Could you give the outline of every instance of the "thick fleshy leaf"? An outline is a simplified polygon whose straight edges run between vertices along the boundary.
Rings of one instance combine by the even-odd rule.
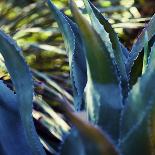
[[[69,64],[71,69],[71,73],[70,73],[72,81],[74,94],[75,102],[75,106],[76,110],[80,110],[82,106],[82,101],[84,89],[87,81],[86,70],[86,65],[84,52],[82,40],[81,40],[78,29],[75,23],[74,23],[68,18],[60,11],[56,8],[54,4],[49,0],[47,0],[47,2],[54,17],[57,22],[62,34],[63,35],[69,59]]]
[[[151,111],[148,118],[148,131],[150,134],[149,135],[149,139],[150,147],[149,147],[151,151],[152,154],[155,154],[155,120],[154,122],[155,118],[155,105],[151,110]]]
[[[119,45],[121,46],[123,55],[123,60],[125,64],[126,64],[129,56],[129,51],[123,44]],[[126,66],[127,65],[125,65],[125,66]]]
[[[122,99],[120,86],[120,82],[119,82],[115,66],[106,47],[104,43],[94,29],[90,26],[88,22],[80,13],[77,8],[75,3],[71,0],[71,10],[79,27],[81,35],[85,44],[86,55],[87,63],[87,73],[88,79],[86,93],[87,110],[89,118],[94,124],[97,124],[114,139],[117,141],[118,136],[119,132],[119,125],[120,113],[122,106]],[[110,91],[112,97],[110,99],[109,97],[109,93]]]
[[[147,121],[148,117],[145,117],[145,118],[140,124],[137,128],[135,128],[131,135],[123,142],[120,145],[121,154],[126,155],[152,155],[151,152],[150,145],[149,132],[147,124],[148,124]]]
[[[21,119],[25,136],[27,141],[26,142],[29,146],[31,148],[32,154],[42,155],[46,154],[45,153],[40,142],[33,123],[32,114],[32,101],[33,95],[32,80],[30,72],[28,67],[24,60],[24,59],[21,55],[21,51],[20,49],[12,39],[2,31],[0,29],[0,51],[4,58],[7,69],[11,76],[14,85],[16,90],[17,101],[18,105],[18,110],[20,118],[19,117],[15,116],[13,116],[18,118],[14,118],[16,119]],[[7,117],[11,117],[11,113],[10,115],[9,113]],[[18,124],[16,127],[17,127],[18,130]]]
[[[0,82],[0,99],[1,101],[0,106],[3,107],[4,107],[9,110],[13,112],[18,112],[18,107],[16,101],[17,103],[15,95],[1,80]],[[4,103],[6,104],[1,104]]]
[[[72,129],[71,133],[68,135],[67,136],[64,141],[62,145],[61,151],[61,155],[86,155],[85,153],[84,146],[82,142],[81,138],[77,130],[73,129]]]
[[[26,140],[26,138],[24,134],[24,130],[23,127],[18,110],[18,106],[15,94],[10,90],[0,81],[0,130],[1,136],[0,140],[1,148],[3,151],[0,153],[3,155],[11,154],[12,155],[22,155],[20,154],[27,155],[32,155],[32,153],[30,148]]]
[[[147,151],[147,155],[151,155],[152,149],[148,146],[150,142],[150,135],[148,135],[152,133],[148,129],[148,119],[151,112],[155,107],[155,86],[154,82],[155,76],[155,44],[154,44],[149,60],[149,64],[147,68],[147,69],[143,75],[133,87],[128,97],[127,103],[122,113],[121,126],[121,131],[120,146],[122,150],[122,151],[125,155],[134,154],[132,155],[140,154],[145,155]],[[130,150],[131,151],[126,151],[126,150]]]
[[[113,50],[112,48],[112,44],[109,37],[109,33],[107,33],[105,29],[105,25],[102,25],[97,18],[94,13],[88,1],[89,0],[83,0],[83,1],[85,5],[85,7],[90,18],[92,26],[96,31],[102,40],[105,44],[105,46],[106,46],[108,50],[107,50],[110,54],[113,59],[114,56]]]
[[[22,123],[20,119],[20,115],[19,114],[17,101],[16,96],[12,91],[5,86],[1,80],[0,82],[0,131],[1,135],[0,140],[0,153],[3,155],[11,154],[12,155],[22,155],[20,154],[27,155],[32,155],[31,149],[27,143],[26,138],[24,134],[24,131]]]
[[[155,98],[153,101],[153,106],[149,114],[148,119],[148,130],[150,134],[149,135],[150,149],[152,154],[155,154],[155,125],[154,121],[155,117]],[[151,54],[152,56],[154,52],[155,54],[155,41],[154,44],[151,49]],[[150,61],[154,61],[155,60],[150,58],[149,60],[149,63],[152,63]]]
[[[134,63],[137,58],[139,54],[142,50],[144,48],[145,36],[146,31],[148,35],[148,40],[149,42],[154,35],[155,33],[155,16],[154,14],[150,21],[147,25],[143,30],[141,34],[139,36],[137,40],[133,46],[129,55],[129,57],[128,61],[126,65],[127,65],[127,73],[129,77],[130,75],[130,73],[132,69],[133,66],[134,68]]]
[[[77,147],[79,147],[79,146],[81,142],[83,145],[83,149],[81,146],[82,150],[81,149],[82,153],[85,152],[85,154],[93,155],[95,154],[102,155],[106,154],[111,155],[118,155],[119,153],[119,151],[104,132],[99,128],[98,127],[91,124],[86,120],[81,119],[80,117],[73,112],[72,112],[65,106],[63,106],[63,108],[67,117],[68,117],[70,121],[76,128],[78,132],[78,138],[79,142],[80,142]],[[70,137],[72,140],[73,138],[72,136],[72,138]],[[84,150],[86,151],[83,151]]]
[[[129,79],[130,84],[130,88],[132,88],[132,87],[137,81],[139,76],[140,77],[142,74],[143,63],[144,55],[144,47],[143,47],[142,51],[141,51],[135,61],[134,60],[134,65],[132,66],[131,71],[129,77],[130,81]],[[151,48],[152,47],[154,42],[155,42],[155,33],[152,38],[151,38],[149,42],[148,38],[146,42],[144,37],[144,40],[143,45],[145,45],[147,42],[148,46],[148,51],[147,58],[148,58],[150,54]],[[128,70],[128,61],[127,59],[126,67]]]
[[[120,76],[121,76],[123,92],[125,96],[127,95],[128,91],[128,79],[126,71],[125,63],[124,58],[128,57],[129,52],[127,50],[120,42],[116,33],[109,22],[108,21],[96,7],[89,1],[89,4],[87,0],[83,0],[87,9],[89,12],[90,16],[91,17],[94,24],[94,28],[99,28],[99,26],[95,24],[98,22],[95,20],[99,19],[98,20],[102,26],[100,26],[100,29],[105,29],[106,33],[108,33],[109,37],[110,40],[109,40],[106,38],[105,37],[105,32],[100,33],[100,36],[105,39],[103,41],[107,41],[112,42],[109,44],[111,44],[113,49],[112,50],[114,54],[115,59],[119,72]],[[93,10],[94,14],[90,12],[92,12]],[[89,11],[90,9],[92,11]],[[96,17],[93,16],[95,15]],[[90,3],[90,7],[89,5]]]
[[[104,149],[104,146],[99,146],[99,144],[97,143],[95,143],[91,140],[80,133],[79,133],[77,129],[72,129],[71,133],[67,136],[62,146],[62,148],[61,155],[74,155],[72,154],[79,155],[92,155],[96,154],[99,155],[103,155],[108,153],[108,155],[117,155],[117,153],[111,153],[110,151],[102,152],[100,151],[100,147],[103,147]],[[90,136],[92,136],[91,134]],[[76,142],[75,140],[76,138]]]

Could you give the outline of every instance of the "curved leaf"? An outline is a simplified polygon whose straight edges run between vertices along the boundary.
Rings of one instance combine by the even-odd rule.
[[[22,155],[20,154],[27,155],[32,155],[31,150],[29,146],[26,141],[26,136],[25,138],[23,126],[21,121],[20,118],[16,96],[10,89],[5,86],[1,80],[0,82],[0,124],[0,131],[1,135],[0,142],[0,151],[2,155],[5,155],[9,154],[14,155]],[[15,142],[16,140],[16,144]]]
[[[134,130],[126,140],[120,144],[120,146],[121,154],[126,155],[152,155],[151,153],[150,144],[149,135],[148,135],[149,133],[147,120],[148,118],[149,117],[145,116],[145,120],[144,118],[137,128],[134,128]]]
[[[109,53],[104,43],[99,36],[95,31],[84,18],[79,12],[76,6],[76,4],[71,1],[71,10],[79,27],[85,46],[87,62],[87,73],[88,79],[86,93],[87,110],[90,120],[95,124],[97,124],[105,130],[111,137],[117,141],[119,129],[119,125],[120,113],[122,106],[122,100],[121,91],[118,78],[116,71],[115,65],[114,65]],[[110,92],[112,97],[109,100],[109,93]]]
[[[50,0],[47,0],[47,2],[53,15],[54,15],[55,19],[57,22],[64,38],[65,43],[68,54],[69,59],[69,63],[71,70],[71,76],[73,87],[74,94],[75,98],[75,108],[78,110],[80,110],[82,106],[82,102],[83,94],[87,79],[86,72],[86,65],[84,52],[83,45],[81,38],[80,38],[78,29],[76,25],[61,12],[52,4]]]
[[[19,114],[22,122],[23,128],[26,138],[27,142],[29,145],[31,149],[33,154],[42,155],[46,154],[45,153],[40,142],[33,123],[32,114],[32,101],[33,95],[32,80],[30,72],[28,67],[24,60],[24,59],[21,55],[21,51],[20,49],[10,37],[0,30],[0,51],[4,58],[7,69],[11,76],[14,85],[16,90],[18,107]]]
[[[3,107],[4,107],[9,110],[13,112],[17,112],[18,110],[17,106],[18,108],[16,101],[17,103],[15,95],[1,80],[0,83],[0,99],[1,101],[0,106]]]
[[[155,136],[154,132],[155,134],[154,130],[155,132],[155,126],[154,122],[155,116],[155,100],[153,100],[153,107],[152,107],[148,117],[148,121],[147,119],[148,123],[148,130],[150,134],[149,135],[150,149],[152,154],[155,154]],[[152,53],[155,53],[155,41],[154,44],[151,49],[151,55],[149,59],[149,61],[148,59],[149,63],[155,63],[152,61],[154,61],[153,57],[151,60],[151,56],[154,57],[152,55],[155,55]]]
[[[84,146],[82,142],[81,138],[77,130],[73,129],[72,130],[69,135],[68,134],[64,141],[62,145],[61,151],[61,155],[86,155],[85,153]]]
[[[68,117],[71,122],[76,128],[78,131],[78,135],[77,135],[80,141],[80,143],[83,143],[82,153],[84,148],[86,154],[93,155],[95,154],[102,155],[106,154],[111,155],[118,155],[119,151],[111,141],[107,135],[97,127],[91,124],[85,120],[83,120],[72,112],[64,105],[63,108],[67,117]]]
[[[114,55],[112,47],[112,44],[109,37],[109,33],[107,33],[105,29],[105,25],[101,25],[101,24],[95,15],[91,7],[92,5],[90,6],[89,2],[87,1],[89,0],[83,0],[83,1],[85,5],[85,7],[90,18],[92,25],[92,26],[96,31],[101,38],[108,50],[107,50],[110,54],[113,59]]]
[[[139,78],[142,74],[143,63],[144,55],[144,47],[141,52],[139,54],[137,58],[134,62],[134,64],[131,69],[129,77],[130,77],[130,82],[129,80],[130,84],[130,88],[132,88],[132,86],[137,82],[138,76]],[[150,42],[148,39],[142,43],[145,44],[143,45],[148,44],[147,47],[148,45],[147,58],[148,58],[150,54],[151,48],[152,47],[154,42],[155,42],[155,33],[152,38],[151,37]],[[126,67],[128,68],[128,61],[127,59]]]
[[[129,52],[127,50],[120,42],[116,33],[109,22],[108,21],[96,7],[89,1],[89,3],[88,4],[87,0],[83,0],[85,3],[86,8],[87,8],[95,13],[94,14],[90,13],[90,15],[94,24],[98,23],[96,22],[97,18],[101,25],[102,23],[101,29],[105,29],[106,33],[108,33],[109,37],[109,38],[111,42],[112,48],[117,66],[119,71],[120,76],[121,76],[123,92],[125,96],[127,96],[128,90],[128,79],[126,71],[125,62],[123,58],[126,57],[124,58],[128,57]],[[105,38],[105,34],[103,32],[99,35],[103,38],[104,36],[104,40],[102,41],[110,41],[106,39],[108,38]],[[97,28],[100,26],[96,25]],[[95,15],[96,17],[93,16]],[[89,5],[90,3],[90,7]],[[91,10],[90,8],[91,6]]]
[[[146,71],[143,75],[133,87],[128,97],[127,103],[122,113],[121,126],[121,133],[120,146],[122,150],[126,152],[125,155],[134,154],[132,155],[141,154],[143,155],[147,153],[149,155],[152,151],[149,145],[150,143],[150,131],[148,131],[148,119],[151,112],[155,107],[155,86],[154,82],[155,76],[155,44],[154,44],[149,60],[149,64]],[[126,149],[131,151],[127,153]]]
[[[139,36],[137,40],[133,46],[129,55],[129,58],[127,64],[127,73],[129,77],[130,75],[131,70],[134,65],[134,62],[137,58],[139,54],[142,50],[144,48],[145,36],[146,31],[148,35],[148,40],[149,42],[155,33],[155,15],[153,15],[150,21],[147,25],[143,30],[141,34]]]

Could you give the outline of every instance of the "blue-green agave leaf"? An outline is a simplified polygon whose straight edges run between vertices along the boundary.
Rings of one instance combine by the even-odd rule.
[[[15,95],[0,79],[0,99],[1,101],[0,106],[3,107],[4,107],[9,110],[13,112],[17,112],[18,111],[17,108],[18,110],[17,106],[18,108],[16,101],[17,103]]]
[[[67,135],[62,145],[61,151],[61,155],[86,155],[84,148],[84,146],[82,142],[81,136],[80,135],[76,129],[72,129],[70,133],[70,134]]]
[[[120,84],[117,74],[115,66],[106,47],[104,43],[100,37],[96,32],[89,24],[87,20],[81,15],[77,8],[75,3],[71,0],[71,10],[79,27],[81,35],[85,44],[86,55],[87,63],[87,73],[88,79],[86,93],[87,110],[89,118],[94,124],[97,124],[114,139],[117,140],[119,131],[119,126],[120,112],[122,108],[122,98]],[[110,91],[112,97],[110,99],[109,97],[109,93]]]
[[[55,19],[57,22],[64,38],[65,43],[69,59],[69,63],[71,70],[71,76],[73,87],[75,102],[75,106],[76,110],[80,110],[82,105],[82,102],[83,94],[87,79],[86,72],[86,65],[84,52],[82,40],[81,40],[78,29],[75,23],[74,23],[68,18],[60,11],[56,8],[54,4],[49,0],[47,0],[47,2],[53,15],[54,15]]]
[[[71,133],[67,136],[62,146],[62,148],[61,155],[92,155],[96,154],[98,155],[102,155],[102,152],[101,154],[99,147],[97,142],[97,144],[85,137],[85,135],[80,134],[77,129],[72,129]],[[110,152],[105,152],[105,154],[108,153],[108,155],[110,155]],[[102,147],[104,147],[103,145]]]
[[[7,35],[2,31],[0,29],[0,51],[5,60],[5,64],[11,76],[11,78],[15,87],[16,91],[19,115],[22,122],[24,133],[26,137],[26,142],[29,146],[31,148],[32,154],[37,155],[44,155],[45,153],[40,142],[33,123],[32,114],[32,101],[33,97],[32,78],[28,67],[24,60],[24,59],[21,54],[21,50],[20,49],[12,39],[12,38]],[[18,129],[18,124],[17,127]]]
[[[109,22],[108,21],[96,7],[89,1],[89,4],[87,0],[84,0],[86,7],[87,8],[95,13],[90,13],[90,15],[92,19],[93,22],[94,20],[94,26],[95,24],[98,29],[99,27],[100,26],[96,25],[97,21],[95,20],[99,19],[98,20],[102,26],[101,27],[100,25],[101,29],[105,29],[106,33],[108,33],[109,37],[112,46],[115,59],[122,82],[122,87],[124,92],[123,92],[125,96],[127,95],[128,91],[128,78],[127,76],[125,63],[124,58],[128,57],[129,52],[128,51],[120,42],[116,33]],[[105,40],[102,41],[109,41],[106,37],[105,39],[105,35],[102,31],[102,33],[100,33],[101,38],[103,36]],[[95,15],[96,17],[93,16]],[[90,3],[90,7],[89,5]],[[91,10],[90,8],[91,6]]]
[[[123,60],[125,64],[125,68],[126,66],[126,64],[129,56],[129,52],[127,48],[122,44],[119,46],[121,46],[123,55]]]
[[[3,155],[10,155],[8,154],[15,155],[22,155],[20,154],[27,155],[32,155],[31,149],[30,148],[26,140],[26,138],[24,134],[24,131],[22,123],[20,117],[18,109],[17,99],[15,94],[9,89],[5,86],[1,80],[0,83],[0,131],[1,135],[0,140],[0,153]]]
[[[155,115],[155,98],[153,101],[153,105],[148,116],[147,122],[148,124],[148,131],[149,141],[150,147],[149,147],[151,151],[151,154],[155,154],[155,133],[154,135],[155,131],[155,127],[154,123]],[[152,63],[154,62],[151,62],[155,60],[152,58],[155,52],[155,41],[151,49],[151,54],[148,60],[148,65],[150,65]]]
[[[151,48],[152,47],[154,42],[155,42],[155,33],[149,42],[148,37],[144,37],[144,43],[143,41],[144,47],[142,50],[142,52],[140,52],[137,58],[134,62],[134,64],[131,69],[130,76],[129,74],[130,81],[129,79],[130,87],[131,89],[133,85],[137,82],[138,78],[139,77],[143,74],[144,70],[144,67],[147,66],[147,60],[150,54]],[[145,58],[145,62],[146,62],[144,66],[144,56]],[[147,35],[147,31],[145,32],[146,34],[145,36]],[[128,60],[127,63],[125,64],[128,64]],[[125,66],[128,67],[128,65]]]
[[[139,36],[137,40],[134,44],[129,55],[128,61],[126,65],[127,65],[127,73],[129,77],[130,75],[130,73],[133,66],[134,68],[134,63],[137,58],[139,54],[142,50],[144,48],[145,36],[146,31],[148,35],[148,40],[149,42],[154,35],[155,33],[155,15],[153,15],[150,21],[147,25],[143,30],[141,34]]]
[[[108,50],[107,50],[110,54],[113,59],[114,56],[113,50],[112,48],[112,44],[110,40],[109,35],[106,31],[104,27],[106,25],[102,25],[97,18],[94,13],[88,1],[89,0],[83,0],[83,1],[85,5],[85,7],[90,18],[92,26],[96,31],[102,40],[105,44],[105,46],[106,46]]]
[[[152,154],[155,154],[155,126],[154,122],[155,116],[155,107],[152,108],[147,121],[148,121],[148,131],[149,135],[148,133],[149,139],[150,148],[149,146],[150,149]]]
[[[151,153],[150,144],[149,133],[150,135],[148,128],[148,120],[147,122],[148,117],[145,116],[145,117],[136,129],[135,127],[133,131],[130,135],[125,141],[120,143],[120,146],[121,154],[126,155],[152,155]]]
[[[150,146],[150,136],[151,132],[148,129],[148,120],[151,113],[152,115],[152,110],[155,109],[155,86],[154,82],[155,76],[155,43],[154,45],[151,52],[147,69],[143,75],[133,87],[129,94],[127,102],[124,109],[122,113],[121,126],[121,127],[120,147],[124,155],[134,154],[133,155],[139,154],[144,155],[146,154],[151,155],[152,149]],[[155,153],[154,151],[153,154]]]

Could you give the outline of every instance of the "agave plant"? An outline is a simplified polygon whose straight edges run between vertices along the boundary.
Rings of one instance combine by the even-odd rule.
[[[73,88],[75,112],[69,108],[67,103],[60,105],[63,110],[65,115],[69,119],[73,126],[70,132],[65,136],[60,150],[60,154],[65,155],[92,155],[96,154],[100,155],[148,155],[155,154],[154,128],[155,86],[153,82],[155,77],[155,42],[154,38],[155,34],[155,17],[154,15],[140,35],[130,52],[121,44],[115,32],[109,23],[94,5],[87,0],[83,0],[89,19],[88,20],[81,14],[74,1],[70,0],[70,6],[75,22],[74,22],[66,16],[49,0],[46,0],[49,6],[53,16],[54,16],[62,33],[65,43],[69,60],[70,74]],[[35,129],[32,117],[33,85],[31,74],[29,69],[23,57],[20,49],[14,41],[2,31],[0,31],[0,51],[4,58],[7,69],[11,76],[15,89],[16,94],[8,88],[1,80],[0,83],[0,130],[1,134],[0,141],[0,151],[2,155],[19,155],[23,154],[30,155],[42,155],[46,154],[40,141]],[[82,119],[74,113],[80,113],[85,112],[87,115],[86,119]]]
[[[75,100],[74,101],[75,109],[78,111],[84,110],[87,114],[87,121],[91,122],[92,125],[97,126],[101,129],[103,136],[108,144],[114,145],[109,148],[114,151],[109,152],[106,149],[106,144],[100,145],[100,140],[96,138],[96,136],[90,133],[88,137],[85,139],[82,130],[77,126],[80,132],[80,134],[73,130],[64,144],[63,149],[63,154],[125,154],[129,155],[134,154],[154,154],[153,126],[154,92],[153,75],[154,77],[154,51],[155,46],[154,42],[155,26],[155,16],[153,16],[149,23],[144,29],[133,46],[130,52],[120,43],[117,35],[108,21],[90,1],[83,0],[89,19],[88,20],[81,14],[74,1],[70,1],[70,5],[71,11],[76,23],[72,21],[56,8],[50,0],[47,0],[48,4],[51,10],[52,14],[57,22],[64,38],[69,57],[70,71],[73,87]],[[86,139],[95,139],[88,142]],[[77,141],[73,140],[77,137]]]

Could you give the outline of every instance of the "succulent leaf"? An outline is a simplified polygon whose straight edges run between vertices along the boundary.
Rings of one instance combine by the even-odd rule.
[[[78,148],[81,142],[82,143],[83,143],[82,153],[85,152],[86,154],[93,155],[96,153],[100,155],[106,154],[111,155],[118,155],[119,151],[108,137],[101,129],[96,126],[93,125],[86,120],[83,120],[74,113],[70,111],[65,107],[64,108],[66,116],[70,119],[71,123],[75,126],[78,132],[78,139],[80,143],[78,144]],[[73,139],[73,135],[69,138]],[[84,150],[86,151],[83,151]]]
[[[127,73],[129,77],[130,75],[130,73],[133,67],[134,67],[134,63],[137,58],[138,58],[139,54],[142,50],[144,47],[145,37],[146,31],[148,35],[148,41],[150,41],[154,35],[155,33],[155,15],[153,15],[150,21],[147,25],[143,30],[139,36],[137,40],[134,44],[129,55],[128,61],[126,65],[127,65]]]
[[[127,50],[120,42],[116,33],[109,22],[108,21],[96,7],[89,1],[89,4],[87,0],[84,0],[86,8],[89,8],[90,11],[90,7],[94,13],[95,14],[91,14],[90,15],[90,16],[94,22],[94,24],[97,23],[96,20],[94,20],[97,18],[100,23],[101,25],[102,23],[102,29],[105,29],[106,33],[108,33],[109,38],[113,49],[112,49],[115,59],[119,73],[121,77],[123,92],[125,96],[127,96],[128,88],[128,79],[126,71],[125,62],[123,58],[126,57],[128,57],[129,52]],[[101,34],[100,32],[100,37],[104,36],[106,35],[102,32]],[[107,38],[104,37],[104,39],[103,41],[107,42]],[[97,28],[100,26],[96,25]],[[96,17],[96,18],[93,16],[95,15]],[[89,5],[90,3],[90,6]]]
[[[76,129],[72,129],[69,135],[67,135],[67,137],[65,139],[63,144],[62,145],[61,151],[61,155],[74,155],[72,154],[77,155],[86,155],[85,153],[84,146],[82,142],[81,138],[77,130]]]
[[[26,137],[26,142],[29,146],[31,148],[32,154],[42,155],[46,154],[45,153],[40,142],[33,123],[32,114],[32,101],[33,95],[32,80],[30,72],[28,67],[24,60],[24,58],[22,57],[20,48],[17,46],[13,39],[0,30],[0,51],[4,58],[7,69],[11,76],[14,85],[16,90],[18,107],[19,116],[20,116],[22,122],[24,133]],[[11,117],[11,113],[10,116],[9,115],[6,117]],[[15,118],[18,119],[18,118],[19,117]]]
[[[88,116],[93,123],[98,125],[114,139],[117,141],[116,139],[118,138],[119,126],[120,112],[122,108],[122,100],[119,78],[116,71],[115,65],[114,65],[109,53],[104,43],[94,29],[90,26],[88,22],[79,12],[77,8],[75,3],[71,0],[71,10],[78,25],[81,33],[81,35],[85,44],[86,53],[87,61],[87,73],[88,79],[86,91],[86,97]],[[113,97],[109,100],[109,91]],[[112,116],[115,115],[115,117]]]
[[[124,154],[141,154],[143,155],[147,153],[149,155],[152,151],[150,147],[150,135],[148,134],[152,133],[148,130],[148,119],[151,113],[151,112],[155,107],[155,87],[154,83],[155,73],[155,43],[152,48],[149,60],[147,69],[145,73],[143,75],[133,87],[128,97],[127,103],[122,113],[121,126],[121,133],[120,146],[124,153],[125,151],[126,153]],[[131,150],[128,153],[127,150]],[[135,146],[136,148],[136,153],[135,150]]]
[[[105,45],[108,50],[107,50],[110,54],[111,57],[114,58],[114,55],[111,42],[109,36],[109,35],[106,31],[103,25],[101,25],[99,21],[95,15],[88,1],[89,0],[83,0],[83,1],[85,5],[85,7],[90,18],[92,26],[96,31],[102,40],[105,44]]]
[[[134,64],[131,69],[130,76],[129,74],[130,80],[129,79],[130,84],[130,88],[132,88],[132,87],[137,81],[138,77],[140,77],[143,73],[145,69],[143,69],[147,67],[147,64],[148,60],[147,60],[149,56],[151,51],[151,46],[152,48],[154,41],[155,43],[155,33],[153,36],[150,40],[149,42],[148,37],[147,31],[146,33],[145,31],[145,35],[143,45],[144,43],[144,49],[143,47],[142,52],[140,52],[137,58],[134,62]],[[145,62],[144,60],[145,58]]]
[[[147,120],[148,124],[148,133],[149,137],[150,147],[149,147],[151,151],[151,154],[155,154],[155,133],[154,135],[155,131],[154,133],[155,130],[155,126],[154,122],[155,116],[155,103],[154,103],[153,103],[153,107],[152,107]],[[151,62],[151,61],[155,61],[152,59],[151,60],[151,56],[153,55],[154,52],[155,54],[155,41],[154,44],[151,49],[151,55],[148,60],[149,65]],[[155,102],[155,99],[154,101],[153,102]]]
[[[126,155],[140,155],[138,154],[143,155],[152,155],[151,153],[150,144],[149,135],[149,131],[147,126],[148,124],[148,120],[147,122],[148,117],[146,115],[145,117],[136,129],[135,127],[134,130],[130,135],[125,141],[120,143],[120,146],[121,154]]]
[[[67,52],[69,59],[69,63],[71,71],[71,76],[73,87],[75,102],[75,106],[76,110],[80,110],[82,106],[82,101],[84,90],[87,80],[86,72],[87,74],[86,67],[85,57],[84,53],[83,44],[79,34],[79,31],[75,23],[74,23],[69,19],[60,11],[58,10],[50,0],[47,0],[47,2],[53,15],[54,15],[55,19],[56,20],[63,35],[66,47],[68,54]]]
[[[0,142],[0,151],[2,155],[12,154],[13,155],[19,155],[23,154],[24,155],[32,155],[31,149],[26,141],[26,138],[24,134],[24,131],[22,123],[20,119],[20,117],[18,109],[17,99],[15,94],[8,88],[6,86],[1,80],[0,83],[0,125],[0,131],[1,135]]]
[[[15,95],[1,80],[0,82],[0,98],[1,102],[0,106],[4,108],[4,107],[9,110],[13,112],[17,112],[18,111],[18,107],[16,101],[17,103]]]

